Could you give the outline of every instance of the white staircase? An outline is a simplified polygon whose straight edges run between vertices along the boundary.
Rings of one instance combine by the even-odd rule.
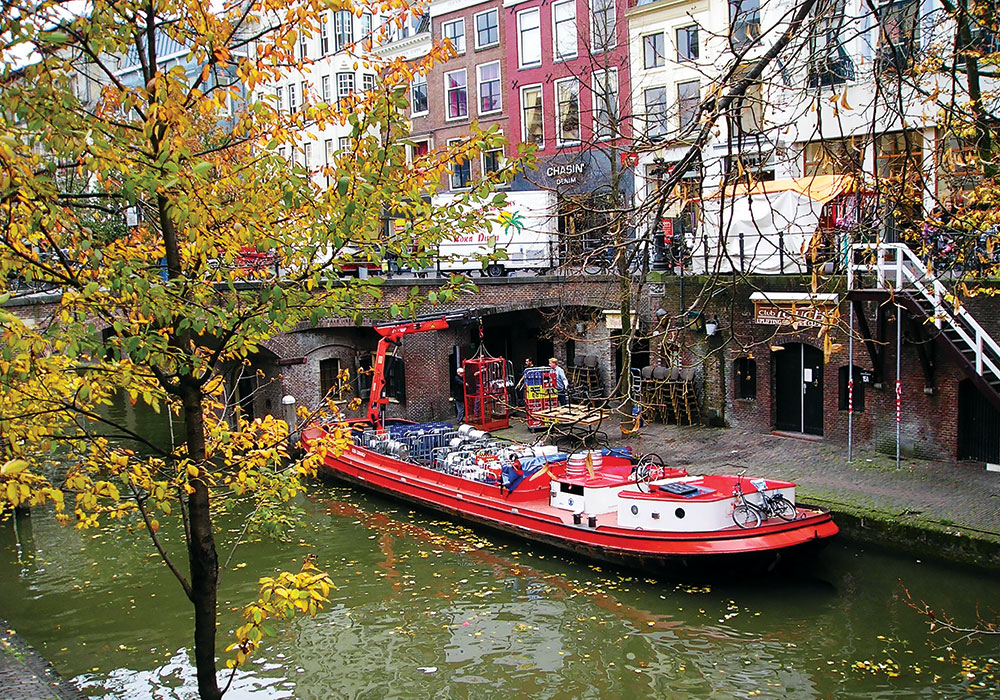
[[[923,315],[938,329],[939,333],[964,360],[970,370],[1000,399],[1000,345],[991,337],[943,284],[929,273],[925,265],[904,243],[863,243],[850,245],[847,268],[848,291],[873,289],[887,291],[896,296],[899,304]]]

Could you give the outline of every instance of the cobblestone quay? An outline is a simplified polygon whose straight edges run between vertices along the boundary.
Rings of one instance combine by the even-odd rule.
[[[72,683],[61,678],[44,658],[28,646],[26,642],[10,629],[5,620],[0,620],[0,695],[9,700],[84,700],[85,696],[75,688]]]

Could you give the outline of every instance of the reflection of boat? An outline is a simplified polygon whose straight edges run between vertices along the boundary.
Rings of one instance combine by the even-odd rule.
[[[445,512],[459,519],[484,525],[606,562],[644,567],[652,565],[687,566],[754,557],[771,564],[780,554],[820,544],[839,531],[827,511],[796,506],[790,520],[772,517],[755,527],[741,528],[733,520],[739,477],[726,475],[692,476],[683,470],[664,467],[656,458],[641,458],[624,449],[595,450],[567,455],[553,447],[523,445],[502,440],[468,426],[454,427],[445,423],[419,424],[382,418],[381,382],[373,381],[368,421],[349,424],[353,443],[340,454],[327,453],[323,459],[326,473],[373,490]],[[794,504],[794,483],[759,479],[742,484],[743,498],[752,503],[779,493]],[[396,343],[407,333],[446,327],[446,321],[442,320],[380,329],[385,346]],[[321,427],[304,430],[303,441],[308,445],[324,435]]]

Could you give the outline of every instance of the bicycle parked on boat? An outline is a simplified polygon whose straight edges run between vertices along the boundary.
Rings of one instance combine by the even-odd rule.
[[[738,476],[737,482],[733,490],[734,501],[733,520],[738,527],[746,529],[757,527],[764,521],[775,515],[785,521],[792,521],[796,519],[796,507],[780,492],[768,497],[766,491],[766,481],[761,478],[750,482],[755,488],[761,499],[759,504],[747,499],[742,487],[743,471]]]

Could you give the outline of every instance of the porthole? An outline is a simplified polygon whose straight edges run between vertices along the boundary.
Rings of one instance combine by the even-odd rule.
[[[638,515],[639,509],[637,505],[632,505],[630,509],[632,514],[634,515]]]
[[[685,516],[685,512],[683,508],[677,508],[675,511],[675,516],[679,519],[683,519]]]

